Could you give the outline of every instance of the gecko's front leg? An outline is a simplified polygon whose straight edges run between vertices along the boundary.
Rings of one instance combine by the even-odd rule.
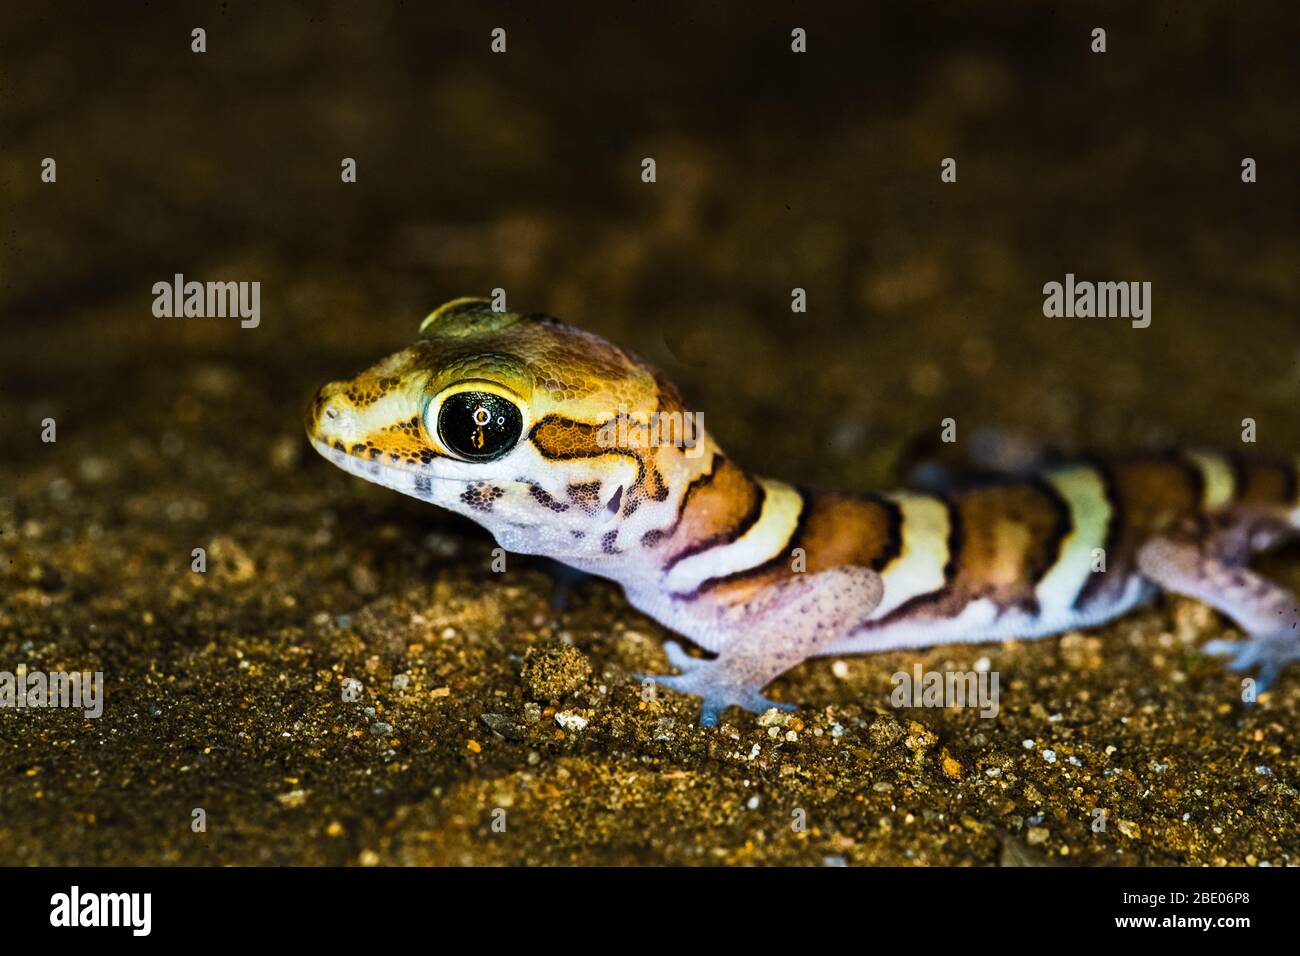
[[[744,603],[730,603],[721,598],[699,597],[699,613],[708,617],[707,627],[721,639],[721,651],[715,659],[690,658],[679,645],[670,641],[664,646],[671,664],[683,673],[649,678],[666,688],[702,697],[701,726],[716,726],[723,710],[732,705],[760,713],[772,707],[794,708],[771,701],[760,690],[774,678],[847,636],[869,616],[884,595],[880,575],[865,567],[849,566],[805,574],[797,574],[769,586],[755,598]]]

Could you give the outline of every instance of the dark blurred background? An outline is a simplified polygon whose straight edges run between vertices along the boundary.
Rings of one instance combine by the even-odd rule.
[[[1300,446],[1293,421],[1300,361],[1299,125],[1295,120],[1300,9],[1294,5],[932,3],[868,5],[726,4],[393,5],[377,4],[48,4],[6,7],[0,53],[3,231],[0,259],[5,445],[21,458],[37,449],[15,437],[51,408],[86,426],[111,428],[133,409],[156,409],[187,391],[197,361],[229,365],[258,395],[229,396],[222,422],[280,409],[289,429],[316,380],[345,373],[409,342],[420,318],[443,299],[505,287],[512,307],[546,311],[609,336],[667,368],[725,443],[753,464],[803,480],[888,481],[896,456],[880,450],[936,429],[940,417],[1015,429],[1064,446],[1129,444],[1178,437],[1215,444],[1236,441],[1241,417],[1268,419],[1260,437]],[[254,331],[228,321],[154,319],[150,286],[178,271],[193,279],[261,280],[263,321]],[[1124,320],[1044,319],[1041,286],[1065,276],[1153,282],[1153,326],[1135,331]],[[809,313],[790,313],[790,288],[807,289]],[[58,159],[57,185],[39,182],[43,157]],[[357,159],[358,183],[340,183],[341,158]],[[958,183],[940,183],[939,162],[957,158]],[[507,29],[508,53],[490,53],[490,30]],[[808,53],[790,52],[790,29],[807,29]],[[640,160],[657,158],[658,183],[641,183]],[[1258,160],[1259,182],[1241,183],[1242,157]],[[1107,53],[1090,53],[1092,27],[1107,29]],[[207,53],[190,52],[192,27],[207,29]]]

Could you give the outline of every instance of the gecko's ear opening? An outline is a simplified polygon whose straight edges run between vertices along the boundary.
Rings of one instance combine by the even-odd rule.
[[[498,331],[512,325],[521,318],[517,313],[496,311],[491,299],[479,297],[461,297],[450,301],[438,307],[423,320],[419,328],[420,337],[445,336],[459,337]]]

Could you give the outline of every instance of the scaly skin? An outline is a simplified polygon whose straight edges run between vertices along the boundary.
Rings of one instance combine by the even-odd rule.
[[[760,693],[771,679],[809,657],[943,643],[1044,636],[1113,619],[1163,590],[1195,596],[1233,617],[1249,637],[1247,643],[1211,642],[1210,651],[1235,654],[1234,667],[1258,671],[1262,690],[1300,651],[1300,620],[1293,595],[1244,568],[1249,555],[1291,537],[1299,525],[1297,463],[1202,453],[1172,453],[1058,467],[942,495],[908,491],[856,496],[815,492],[750,475],[722,452],[707,433],[686,428],[692,420],[675,388],[642,362],[596,336],[544,316],[494,312],[485,299],[458,299],[437,309],[421,325],[419,341],[352,379],[323,386],[308,411],[307,434],[320,454],[351,473],[467,516],[483,526],[509,551],[546,556],[622,584],[632,604],[718,657],[695,660],[670,643],[669,657],[681,674],[656,678],[663,685],[702,697],[702,723],[713,724],[729,704],[760,711],[775,705]],[[1095,571],[1098,549],[1105,553],[1105,573]],[[666,421],[678,427],[664,442]]]

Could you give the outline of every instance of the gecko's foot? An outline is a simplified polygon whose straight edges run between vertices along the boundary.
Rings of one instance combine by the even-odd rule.
[[[733,705],[754,713],[763,713],[773,708],[785,711],[797,710],[796,706],[771,700],[760,693],[759,688],[747,683],[742,676],[732,672],[719,658],[708,660],[689,656],[681,645],[674,641],[665,641],[664,649],[671,665],[682,673],[675,675],[638,675],[638,679],[654,681],[656,685],[682,693],[695,695],[702,699],[700,725],[708,727],[716,726],[724,710]]]
[[[1164,589],[1198,599],[1230,617],[1248,635],[1245,641],[1212,640],[1202,646],[1202,653],[1230,656],[1227,666],[1237,672],[1255,672],[1255,693],[1264,693],[1287,664],[1300,659],[1300,602],[1293,593],[1239,563],[1250,550],[1249,542],[1230,543],[1225,558],[1222,540],[1211,542],[1167,537],[1151,539],[1138,550],[1137,562],[1143,574]]]
[[[1206,654],[1226,656],[1231,659],[1225,664],[1229,669],[1239,672],[1255,672],[1257,693],[1264,693],[1273,683],[1287,664],[1300,659],[1300,640],[1294,635],[1287,633],[1278,635],[1249,636],[1246,641],[1234,641],[1218,639],[1207,642],[1201,649]]]

